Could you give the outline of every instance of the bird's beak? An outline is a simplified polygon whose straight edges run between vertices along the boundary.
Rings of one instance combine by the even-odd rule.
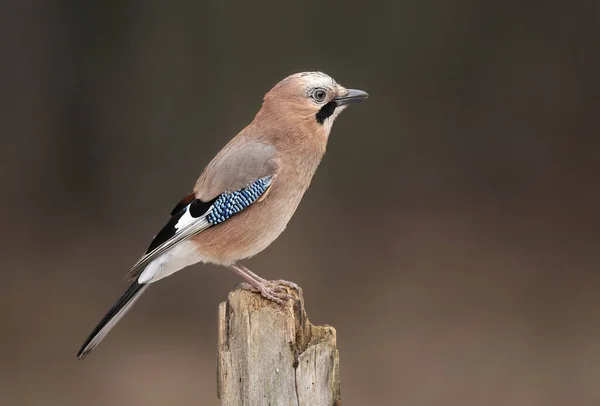
[[[353,89],[348,89],[348,93],[343,96],[339,96],[333,99],[337,106],[341,106],[351,104],[358,103],[364,100],[368,97],[368,93],[361,90]]]

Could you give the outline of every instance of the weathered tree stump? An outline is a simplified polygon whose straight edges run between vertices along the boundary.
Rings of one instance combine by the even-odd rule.
[[[304,299],[294,291],[289,292],[298,300],[288,302],[284,307],[263,298],[260,294],[238,289],[229,293],[228,301],[219,305],[218,367],[218,395],[222,405],[275,406],[325,406],[340,405],[339,357],[336,345],[336,330],[329,326],[313,326],[309,321],[304,308]]]

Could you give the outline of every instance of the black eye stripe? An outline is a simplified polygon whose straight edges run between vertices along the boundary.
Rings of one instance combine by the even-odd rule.
[[[316,115],[316,119],[319,124],[323,124],[326,118],[330,117],[334,112],[337,106],[335,102],[329,102],[322,107]]]

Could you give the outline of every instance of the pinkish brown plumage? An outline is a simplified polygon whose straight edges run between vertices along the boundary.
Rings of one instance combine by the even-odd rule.
[[[263,105],[253,121],[226,145],[207,166],[196,183],[192,196],[185,197],[174,209],[171,220],[155,237],[146,253],[130,271],[129,276],[135,280],[127,291],[92,332],[78,353],[78,358],[82,358],[95,348],[146,289],[149,285],[189,265],[200,262],[208,262],[229,267],[244,278],[250,286],[271,300],[281,303],[289,297],[279,284],[297,287],[294,283],[283,281],[267,281],[236,262],[260,253],[281,234],[297,208],[325,152],[328,137],[334,120],[347,105],[367,98],[366,92],[346,89],[321,72],[305,72],[289,76],[277,84],[265,95]]]

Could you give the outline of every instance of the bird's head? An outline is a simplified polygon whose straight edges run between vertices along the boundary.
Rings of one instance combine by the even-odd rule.
[[[263,110],[291,123],[300,123],[311,126],[327,137],[336,118],[349,104],[357,103],[367,98],[368,94],[362,90],[347,89],[339,84],[331,77],[321,72],[303,72],[291,75],[284,79],[272,88],[264,97]]]

